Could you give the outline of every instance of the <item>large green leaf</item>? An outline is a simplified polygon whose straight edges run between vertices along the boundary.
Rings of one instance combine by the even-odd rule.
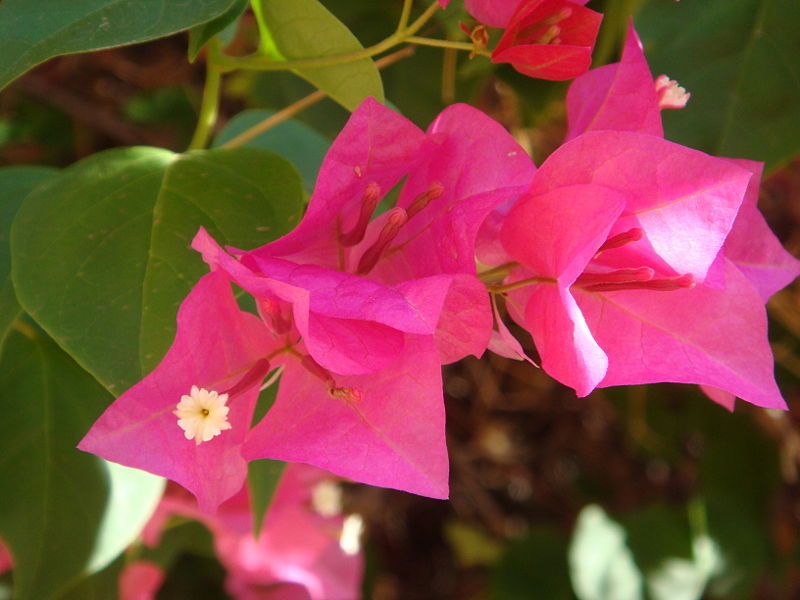
[[[163,492],[163,480],[145,473],[110,464],[94,456],[80,452],[74,447],[110,400],[109,394],[50,340],[24,326],[25,333],[11,331],[0,359],[0,410],[4,416],[4,434],[0,440],[0,495],[3,499],[3,509],[0,513],[0,536],[9,546],[14,557],[15,598],[43,600],[60,595],[80,576],[104,568],[139,533]]]
[[[58,597],[58,600],[117,600],[119,597],[119,579],[123,571],[125,564],[125,558],[120,556],[117,560],[110,564],[104,569],[81,580],[77,584],[70,588],[66,594]]]
[[[12,221],[19,207],[26,196],[40,183],[57,173],[56,169],[45,167],[34,166],[24,167],[9,167],[0,169],[0,346],[10,326],[21,311],[9,276],[11,264],[9,238]]]
[[[317,0],[253,0],[252,3],[258,19],[264,48],[274,58],[292,60],[340,55],[359,51],[364,48],[350,30]],[[363,59],[322,67],[297,69],[298,74],[325,92],[348,109],[353,110],[367,95],[383,101],[383,89],[380,74],[371,58]]]
[[[231,8],[221,15],[211,21],[204,23],[193,28],[189,32],[189,40],[188,55],[190,62],[194,61],[201,50],[210,39],[235,23],[247,7],[249,0],[235,0]]]
[[[248,484],[251,501],[251,510],[253,517],[253,535],[258,537],[265,517],[286,466],[285,462],[267,459],[261,459],[248,462]]]
[[[655,74],[665,73],[676,79],[693,94],[687,107],[679,111],[669,111],[665,118],[667,136],[672,140],[718,155],[750,158],[766,161],[768,168],[777,166],[800,151],[800,53],[800,10],[796,0],[686,0],[680,3],[650,0],[635,21],[643,37],[648,58]]]
[[[106,151],[74,165],[30,195],[20,209],[12,231],[13,277],[21,305],[72,355],[115,395],[136,382],[159,361],[174,337],[176,308],[195,282],[208,269],[188,246],[199,226],[205,227],[222,243],[249,249],[267,242],[289,230],[298,220],[302,193],[299,175],[282,157],[256,148],[221,149],[178,155],[154,148],[131,148]]]
[[[302,176],[305,189],[309,193],[313,192],[318,172],[330,144],[326,137],[301,121],[289,119],[249,140],[244,145],[273,151],[287,158],[298,170]],[[273,115],[275,111],[263,110],[246,110],[236,115],[220,132],[214,142],[214,146],[220,146]]]
[[[140,42],[168,35],[211,20],[229,10],[237,0],[193,0],[189,2],[178,2],[170,0],[74,0],[54,2],[50,0],[3,0],[0,4],[0,54],[3,58],[0,68],[0,88],[30,68],[54,56],[87,51]]]

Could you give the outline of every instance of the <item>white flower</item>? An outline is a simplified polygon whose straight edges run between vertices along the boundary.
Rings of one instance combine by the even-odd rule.
[[[178,425],[183,429],[186,439],[190,440],[194,439],[197,445],[210,440],[225,430],[232,429],[228,417],[229,407],[225,405],[228,399],[228,394],[219,394],[215,391],[211,391],[192,385],[190,395],[183,395],[173,414],[178,417]]]

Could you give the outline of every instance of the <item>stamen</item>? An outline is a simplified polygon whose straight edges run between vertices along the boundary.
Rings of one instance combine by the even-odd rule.
[[[320,365],[309,355],[304,355],[301,359],[301,365],[309,372],[313,375],[327,384],[332,384],[333,380],[332,374]]]
[[[561,28],[557,25],[552,25],[546,29],[544,33],[532,42],[534,44],[546,44],[550,43],[559,36],[561,32]]]
[[[328,387],[328,393],[331,398],[336,398],[343,399],[349,403],[360,403],[363,399],[363,392],[357,388],[341,387],[335,387],[332,380]]]
[[[225,391],[225,395],[233,397],[245,391],[258,383],[260,383],[269,372],[271,368],[269,360],[265,358],[261,358],[255,362],[252,366],[239,381],[230,388]]]
[[[633,281],[614,283],[612,282],[583,286],[583,289],[590,292],[605,292],[640,289],[642,290],[663,291],[673,291],[681,289],[690,289],[695,287],[696,283],[691,274],[685,274],[680,277],[660,279],[652,279],[648,281]]]
[[[596,257],[605,251],[621,247],[634,242],[641,240],[644,234],[642,228],[633,228],[627,231],[608,238],[604,244],[600,247],[594,257]]]
[[[582,273],[573,284],[580,287],[592,287],[604,284],[617,284],[637,282],[646,282],[651,281],[655,273],[653,269],[648,267],[620,269],[614,271],[598,273]]]
[[[407,209],[407,218],[410,219],[427,207],[430,202],[442,196],[444,192],[444,188],[442,184],[434,181],[426,191],[418,195]]]
[[[364,275],[370,272],[377,263],[385,249],[398,234],[400,230],[406,223],[408,219],[407,212],[403,209],[398,207],[389,211],[387,220],[373,245],[368,248],[361,257],[355,273],[359,275]]]
[[[662,74],[655,79],[655,87],[659,102],[659,109],[679,109],[685,107],[692,94],[686,91],[684,87],[680,86],[677,81],[669,79],[667,75]]]
[[[373,181],[366,186],[362,199],[361,207],[358,219],[352,230],[347,233],[343,233],[339,235],[339,240],[342,246],[347,247],[352,246],[361,242],[365,234],[367,227],[380,199],[380,188],[377,183]]]
[[[266,298],[262,298],[258,300],[259,312],[264,320],[268,321],[276,335],[282,335],[289,332],[291,328],[291,322],[283,317],[280,304],[276,299]]]
[[[557,39],[559,44],[561,41],[557,36],[561,33],[561,29],[558,25],[560,22],[568,18],[573,14],[573,10],[567,6],[545,18],[535,22],[519,31],[515,36],[516,43],[539,44],[545,44],[552,43]]]

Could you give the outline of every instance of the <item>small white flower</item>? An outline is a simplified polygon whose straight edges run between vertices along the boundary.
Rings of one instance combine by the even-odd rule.
[[[210,440],[225,430],[231,429],[231,425],[228,419],[229,407],[225,405],[228,399],[228,394],[219,394],[215,391],[210,391],[193,385],[189,395],[183,395],[173,414],[178,417],[178,425],[183,429],[186,439],[190,440],[194,439],[197,445]]]

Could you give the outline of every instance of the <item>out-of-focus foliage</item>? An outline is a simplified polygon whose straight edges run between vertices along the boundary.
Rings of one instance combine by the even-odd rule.
[[[800,67],[797,60],[800,55],[800,13],[796,0],[685,0],[678,11],[668,0],[651,0],[636,17],[636,24],[645,42],[645,50],[656,75],[664,73],[677,80],[693,94],[686,109],[668,115],[665,121],[667,136],[674,141],[717,155],[765,160],[768,171],[782,164],[800,151]]]

